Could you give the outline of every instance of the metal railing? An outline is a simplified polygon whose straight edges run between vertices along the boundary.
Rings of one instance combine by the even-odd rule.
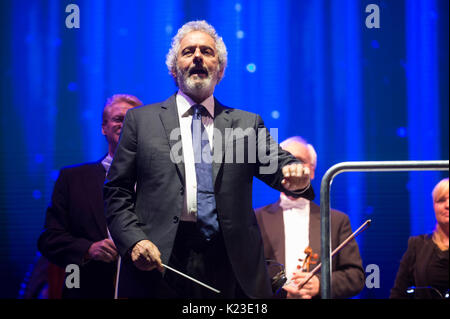
[[[330,224],[330,189],[332,180],[339,174],[345,172],[384,172],[393,171],[397,172],[404,171],[443,171],[449,169],[449,160],[445,161],[374,161],[346,162],[338,163],[327,170],[321,181],[320,196],[321,230],[321,260],[322,264],[321,275],[321,295],[323,299],[331,299],[331,247]]]

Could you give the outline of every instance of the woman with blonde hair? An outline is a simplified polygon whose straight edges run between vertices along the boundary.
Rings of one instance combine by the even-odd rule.
[[[448,298],[449,288],[449,179],[445,178],[438,183],[433,190],[432,197],[436,220],[436,226],[433,233],[410,237],[408,243],[408,247],[401,261],[394,286],[391,290],[390,298],[397,298],[397,299],[413,297],[417,299],[425,299]]]

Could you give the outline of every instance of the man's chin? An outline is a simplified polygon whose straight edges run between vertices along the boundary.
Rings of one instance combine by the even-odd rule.
[[[191,78],[187,79],[186,84],[187,87],[192,90],[199,90],[204,89],[210,86],[211,80],[212,79],[206,78],[201,78],[197,77],[195,78]]]
[[[198,97],[203,97],[207,98],[209,96],[213,94],[214,88],[211,88],[211,87],[210,83],[208,83],[196,81],[197,82],[191,83],[186,83],[182,88],[183,92],[187,93],[185,94],[192,95]]]

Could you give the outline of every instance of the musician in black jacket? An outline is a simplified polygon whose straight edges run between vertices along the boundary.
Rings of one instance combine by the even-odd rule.
[[[447,178],[440,181],[435,187],[432,193],[436,222],[436,226],[433,233],[410,237],[408,241],[408,247],[401,261],[394,286],[391,290],[390,298],[397,299],[405,299],[409,297],[413,297],[417,299],[437,299],[444,298],[449,290],[449,179]]]
[[[47,210],[44,229],[38,240],[38,247],[41,253],[51,262],[65,269],[67,265],[72,264],[78,265],[80,269],[80,288],[73,288],[63,287],[63,298],[112,298],[114,294],[114,280],[116,269],[116,262],[118,255],[116,247],[109,237],[104,214],[103,193],[103,184],[118,142],[122,127],[123,120],[128,109],[143,104],[139,99],[131,95],[118,94],[108,99],[103,111],[102,132],[108,143],[108,155],[96,162],[62,168],[55,184],[50,205]]]
[[[296,283],[300,283],[309,276],[309,272],[302,272],[297,269],[297,265],[300,265],[299,258],[305,259],[305,247],[311,247],[312,251],[320,256],[320,207],[312,201],[303,198],[295,199],[281,192],[279,201],[260,208],[255,211],[258,223],[261,230],[264,247],[264,252],[266,259],[275,261],[285,266],[286,277]],[[349,298],[358,294],[364,288],[364,273],[358,246],[354,239],[338,253],[332,260],[332,298]],[[294,136],[284,141],[280,144],[283,149],[289,152],[310,169],[311,180],[315,177],[315,171],[317,160],[317,155],[312,145],[307,143],[304,139],[298,136]],[[345,213],[331,209],[331,241],[333,250],[352,234],[350,219]],[[298,285],[292,283],[284,287],[287,298],[300,298],[305,299],[320,298],[320,273],[316,273],[302,289],[298,289]],[[311,272],[319,261],[310,268]],[[285,293],[282,290],[280,295],[284,297]]]

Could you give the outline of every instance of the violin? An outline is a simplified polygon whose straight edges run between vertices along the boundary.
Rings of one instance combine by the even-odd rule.
[[[299,258],[298,260],[301,262],[303,261],[303,264],[297,265],[297,269],[301,270],[303,272],[309,272],[311,264],[317,264],[318,258],[318,254],[313,252],[312,248],[308,246],[305,248],[304,252],[306,255],[304,259]],[[283,267],[272,279],[272,289],[274,294],[278,294],[283,286],[290,283],[292,281],[287,279],[283,265],[279,265]]]
[[[343,241],[331,254],[331,259],[343,248],[353,239],[357,237],[360,233],[369,227],[372,221],[370,219],[365,222],[354,232]],[[317,263],[318,258],[318,254],[313,253],[311,247],[307,247],[304,251],[306,255],[305,260],[299,259],[299,261],[303,261],[303,265],[298,265],[296,269],[301,269],[304,271],[309,272],[311,264]],[[279,292],[283,286],[291,284],[293,281],[291,280],[287,280],[284,269],[283,269],[277,273],[275,277],[272,278],[272,287],[274,292]],[[298,286],[298,289],[300,289],[321,269],[322,263],[319,263],[308,276],[303,283]]]
[[[370,226],[371,222],[371,220],[370,219],[365,222],[354,232],[341,243],[331,254],[331,258],[332,258],[353,239]],[[300,289],[321,269],[322,263],[320,263],[309,275],[303,283],[298,286],[298,289]]]
[[[303,263],[300,267],[300,265],[297,266],[297,269],[301,269],[302,272],[309,272],[310,270],[310,265],[313,264],[317,264],[318,258],[318,254],[313,252],[312,248],[308,246],[308,247],[305,248],[304,252],[306,255],[304,260],[300,259],[299,260],[299,261],[303,261]]]

